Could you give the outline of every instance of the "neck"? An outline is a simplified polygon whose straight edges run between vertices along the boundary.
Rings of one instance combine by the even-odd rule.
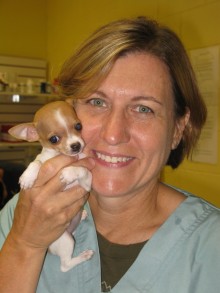
[[[151,238],[152,236],[167,219],[182,201],[185,200],[185,196],[169,187],[158,182],[158,183],[154,185],[148,193],[146,188],[138,193],[126,197],[125,195],[119,198],[111,198],[102,196],[97,194],[93,191],[89,199],[91,209],[94,219],[97,231],[110,241],[114,243],[123,244],[131,244],[145,241]]]
[[[43,147],[41,152],[36,158],[36,160],[38,160],[43,163],[44,162],[47,160],[56,156],[60,153],[59,152],[53,149],[49,148]]]
[[[125,195],[119,198],[107,198],[92,192],[89,201],[98,232],[110,241],[119,244],[130,244],[144,241],[150,238],[154,230],[158,225],[159,221],[158,217],[159,213],[158,199],[159,193],[159,184],[157,184],[147,195],[145,189],[137,194],[129,195]]]

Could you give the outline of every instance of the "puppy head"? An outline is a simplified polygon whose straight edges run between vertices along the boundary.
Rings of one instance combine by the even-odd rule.
[[[84,146],[84,142],[80,136],[80,131],[82,126],[72,106],[66,102],[62,101],[58,101],[51,103],[47,104],[36,113],[34,121],[39,136],[39,140],[44,147],[52,148],[56,150],[61,153],[68,155],[75,155],[81,152]]]
[[[71,105],[66,102],[62,101],[56,101],[45,105],[36,112],[33,123],[26,123],[18,125],[10,129],[9,132],[12,136],[29,141],[40,141],[43,147],[50,148],[56,150],[57,152],[72,156],[80,153],[84,146],[84,142],[80,136],[80,131],[82,126],[76,115],[75,111]]]

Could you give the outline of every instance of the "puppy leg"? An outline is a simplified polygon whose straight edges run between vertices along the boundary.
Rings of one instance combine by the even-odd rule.
[[[27,189],[32,187],[37,177],[41,166],[41,162],[38,160],[34,160],[36,161],[31,162],[27,168],[23,173],[19,179],[20,187],[23,189]]]
[[[74,267],[79,264],[90,259],[91,259],[92,255],[93,257],[94,251],[90,250],[85,250],[77,256],[73,258],[65,259],[66,260],[61,259],[61,270],[62,272],[66,272]]]
[[[92,250],[88,250],[84,251],[77,256],[76,257],[72,257],[72,253],[74,248],[74,241],[73,237],[69,233],[65,231],[61,236],[61,237],[51,244],[49,248],[49,252],[60,257],[61,265],[61,272],[65,272],[69,270],[75,266],[85,261],[90,259],[94,253]]]
[[[80,222],[86,219],[87,215],[87,211],[83,209],[83,210],[78,213],[71,221],[69,225],[66,230],[71,234],[72,234],[77,227]]]

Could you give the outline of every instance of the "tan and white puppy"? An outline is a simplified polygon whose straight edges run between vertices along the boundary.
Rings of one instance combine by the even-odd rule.
[[[13,136],[19,139],[25,140],[30,142],[39,141],[42,146],[42,152],[38,154],[35,160],[29,164],[27,168],[21,176],[19,182],[22,189],[26,189],[32,187],[38,175],[42,163],[51,158],[61,153],[70,156],[78,155],[79,159],[85,157],[82,151],[84,147],[84,142],[79,134],[82,127],[72,106],[68,103],[64,101],[56,101],[45,105],[37,111],[34,117],[34,121],[30,123],[23,123],[15,126],[9,129],[9,133]],[[61,261],[61,271],[65,272],[80,263],[91,258],[94,252],[91,250],[86,250],[76,257],[72,257],[74,246],[74,240],[72,234],[81,219],[85,219],[86,215],[86,211],[84,211],[76,216],[62,236],[50,245],[49,250],[51,253],[59,256]],[[82,186],[85,190],[90,191],[91,187],[92,176],[90,171],[83,167],[78,167],[70,166],[63,169],[61,173],[60,179],[65,185],[64,189],[70,188],[72,186],[78,184]]]

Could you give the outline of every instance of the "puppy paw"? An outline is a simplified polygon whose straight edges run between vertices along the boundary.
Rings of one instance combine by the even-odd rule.
[[[72,172],[71,167],[67,167],[63,169],[61,173],[60,178],[61,182],[67,185],[74,182],[77,178],[78,177],[73,176]]]
[[[35,177],[33,180],[33,177],[29,176],[26,176],[26,174],[24,174],[19,178],[19,182],[21,189],[27,189],[32,187],[35,181]]]
[[[83,261],[89,260],[94,254],[94,251],[92,250],[86,250],[82,252],[82,254],[81,252],[79,256],[82,260]]]
[[[32,162],[31,162],[28,167],[23,173],[19,179],[20,187],[23,189],[27,189],[32,187],[38,175],[39,170],[41,165],[41,162],[36,160]]]
[[[78,181],[81,186],[87,191],[89,192],[91,190],[92,180],[92,175],[90,171],[85,168],[83,168],[83,171],[79,177]]]
[[[78,265],[83,262],[89,260],[93,256],[94,252],[93,250],[85,250],[77,256],[72,258],[66,257],[65,258],[61,257],[61,270],[62,272],[66,272],[77,265]]]

